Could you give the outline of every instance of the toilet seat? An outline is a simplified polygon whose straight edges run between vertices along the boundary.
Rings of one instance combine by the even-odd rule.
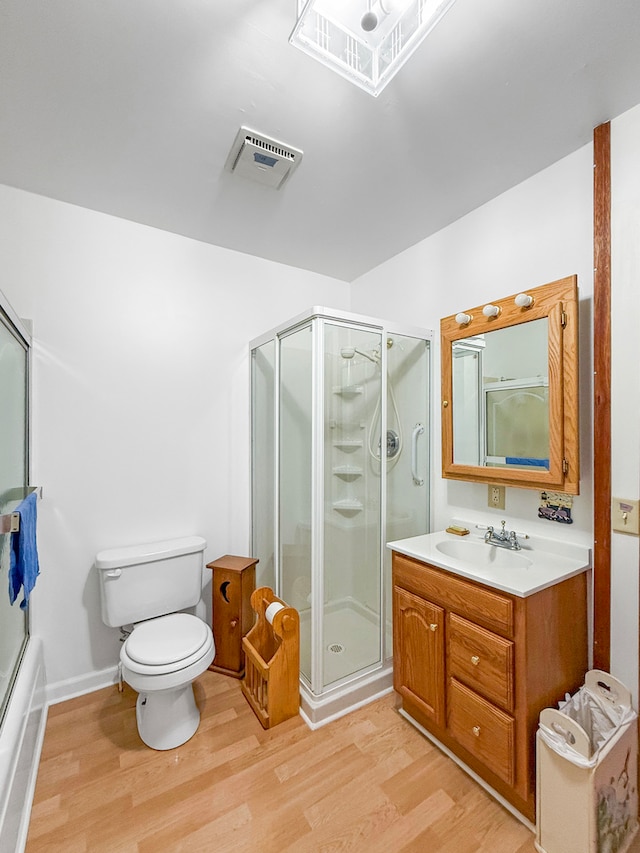
[[[213,644],[213,637],[210,627],[196,616],[183,613],[175,613],[149,620],[138,625],[127,639],[121,650],[121,661],[129,670],[144,675],[161,675],[178,671],[190,666],[208,654]]]

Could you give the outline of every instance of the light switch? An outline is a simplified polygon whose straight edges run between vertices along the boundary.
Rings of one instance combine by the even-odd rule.
[[[640,535],[640,524],[639,505],[640,501],[616,498],[612,498],[612,526],[613,530],[631,534]]]

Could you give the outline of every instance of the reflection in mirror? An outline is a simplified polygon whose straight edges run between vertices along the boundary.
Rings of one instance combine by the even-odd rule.
[[[549,470],[548,322],[546,317],[514,327],[508,327],[457,341],[452,344],[454,463],[467,465],[527,469],[532,466]]]

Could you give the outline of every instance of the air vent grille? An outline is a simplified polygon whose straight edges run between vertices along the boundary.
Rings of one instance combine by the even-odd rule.
[[[274,143],[269,142],[253,135],[247,135],[246,141],[264,150],[275,154],[280,157],[291,160],[291,161],[295,160],[295,155],[293,151],[282,147]]]
[[[226,165],[227,170],[272,188],[279,189],[299,163],[302,157],[302,151],[265,136],[245,127],[241,127],[237,135],[228,157]]]

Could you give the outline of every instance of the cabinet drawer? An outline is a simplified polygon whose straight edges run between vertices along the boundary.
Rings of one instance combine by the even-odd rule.
[[[425,564],[394,552],[393,561],[394,583],[406,588],[410,591],[426,597],[486,627],[513,636],[514,616],[514,604],[510,598],[457,577],[450,573]]]
[[[490,770],[510,785],[514,785],[514,719],[452,678],[449,684],[449,730],[458,742],[462,746],[478,759]]]
[[[448,634],[449,674],[507,711],[513,711],[513,643],[472,623],[454,614],[450,614]]]

